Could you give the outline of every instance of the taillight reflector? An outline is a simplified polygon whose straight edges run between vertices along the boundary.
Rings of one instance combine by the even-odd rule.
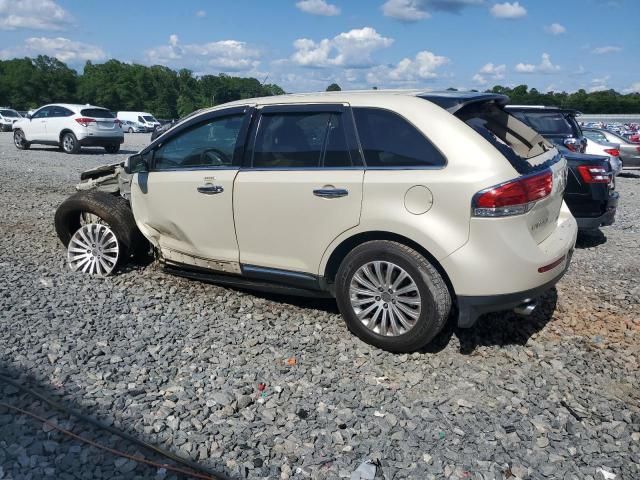
[[[77,123],[81,124],[82,126],[86,127],[91,123],[95,123],[96,121],[95,119],[91,118],[84,117],[80,117],[75,119]]]
[[[540,273],[544,273],[553,269],[558,266],[565,260],[566,256],[567,255],[563,255],[562,257],[552,263],[542,267],[538,268],[538,272]]]
[[[549,170],[541,173],[516,179],[484,190],[476,194],[473,201],[473,215],[481,217],[498,217],[522,214],[530,210],[536,202],[550,195],[553,189],[553,173]]]
[[[609,183],[610,179],[609,172],[603,167],[597,166],[581,165],[577,167],[580,176],[585,183]]]

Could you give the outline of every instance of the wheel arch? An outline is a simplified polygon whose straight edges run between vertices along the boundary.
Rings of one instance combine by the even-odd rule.
[[[66,128],[59,133],[59,137],[58,139],[60,144],[62,143],[62,139],[65,134],[67,133],[71,133],[75,135],[75,134],[72,129]]]
[[[326,283],[333,284],[339,268],[342,261],[351,250],[359,245],[369,241],[382,240],[393,241],[409,247],[415,250],[425,257],[441,275],[446,284],[452,299],[455,299],[455,291],[452,283],[447,273],[442,266],[430,252],[420,244],[409,238],[402,235],[386,231],[378,230],[374,231],[362,232],[353,235],[345,239],[333,249],[326,263],[323,276]]]

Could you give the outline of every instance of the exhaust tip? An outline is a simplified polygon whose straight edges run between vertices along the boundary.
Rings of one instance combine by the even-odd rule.
[[[537,300],[533,299],[527,299],[521,304],[514,308],[513,311],[517,314],[527,316],[531,315],[536,308],[538,304]]]

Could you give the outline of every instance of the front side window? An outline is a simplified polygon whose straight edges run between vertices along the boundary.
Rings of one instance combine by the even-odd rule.
[[[138,122],[142,123],[143,125],[145,122],[145,121],[142,116],[138,116]]]
[[[238,114],[212,119],[181,132],[169,139],[156,150],[154,156],[154,170],[166,170],[203,167],[201,168],[229,167],[233,166],[234,153],[239,134],[243,124],[244,114]]]
[[[46,107],[39,110],[34,114],[32,118],[47,118],[52,116],[52,113],[53,107]]]
[[[152,123],[156,123],[158,121],[152,116],[144,116],[143,118],[148,122]]]

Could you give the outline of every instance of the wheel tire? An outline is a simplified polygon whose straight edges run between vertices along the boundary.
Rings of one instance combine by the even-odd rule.
[[[121,249],[119,263],[126,260],[132,255],[137,256],[148,250],[148,243],[137,227],[133,214],[127,201],[122,197],[97,190],[90,190],[75,193],[60,204],[55,213],[55,227],[57,234],[63,245],[67,247],[72,236],[80,227],[80,216],[82,212],[87,212],[95,215],[109,225],[118,240]]]
[[[128,133],[132,134],[133,132],[134,134],[134,131],[132,127],[131,126],[128,130]]]
[[[80,152],[81,147],[75,135],[71,132],[67,132],[62,136],[61,143],[62,148],[65,153],[70,154],[76,154]]]
[[[106,152],[110,154],[114,154],[118,153],[120,149],[120,145],[111,145],[104,147]]]
[[[26,150],[30,148],[30,144],[26,141],[23,131],[19,129],[18,129],[14,131],[14,143],[17,148],[21,150]]]
[[[336,297],[339,308],[350,330],[365,342],[391,352],[407,353],[416,351],[427,345],[443,328],[448,318],[451,307],[451,296],[445,282],[440,274],[426,258],[411,248],[393,241],[370,241],[356,247],[342,261],[336,277]],[[402,269],[409,275],[415,284],[420,295],[420,313],[413,327],[398,336],[385,336],[375,332],[362,323],[351,305],[350,288],[353,277],[360,267],[372,261],[384,261],[389,262]]]

